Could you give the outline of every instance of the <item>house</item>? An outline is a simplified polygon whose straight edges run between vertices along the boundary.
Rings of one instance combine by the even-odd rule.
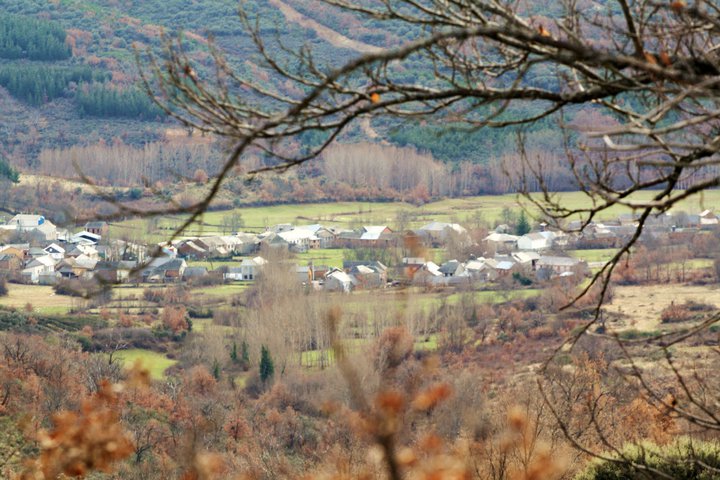
[[[187,264],[185,260],[171,257],[157,257],[150,262],[147,266],[142,269],[142,277],[144,282],[167,282],[178,281],[181,279]]]
[[[35,284],[39,283],[41,275],[55,274],[55,267],[58,262],[49,255],[39,257],[35,258],[29,262],[21,272],[22,282]]]
[[[387,283],[387,270],[368,265],[356,265],[350,269],[349,274],[356,279],[358,288],[368,289],[385,287]]]
[[[81,243],[74,245],[72,249],[66,252],[65,257],[72,257],[74,258],[83,255],[94,259],[99,260],[99,254],[97,249],[92,245]]]
[[[486,262],[484,258],[480,259],[469,260],[465,265],[465,269],[473,280],[481,282],[488,282],[496,280],[498,277],[498,272]]]
[[[438,265],[431,261],[423,264],[416,270],[411,278],[412,285],[432,286],[436,284],[443,276]]]
[[[137,268],[137,262],[133,261],[103,261],[97,263],[94,274],[103,281],[109,283],[124,283],[130,281],[131,272]]]
[[[180,257],[194,260],[203,259],[207,258],[209,254],[208,250],[200,246],[193,240],[183,240],[176,245],[177,250]]]
[[[226,280],[240,281],[243,280],[242,271],[242,267],[228,267],[226,271],[223,275],[223,279]]]
[[[535,269],[537,261],[540,259],[540,255],[534,251],[520,251],[518,252],[512,252],[510,256],[514,262],[518,264],[531,270]]]
[[[0,271],[11,272],[19,271],[22,267],[22,260],[16,256],[12,254],[8,253],[0,253]]]
[[[249,259],[247,258],[242,260],[241,265],[243,280],[255,280],[262,270],[265,265],[267,264],[267,260],[259,256]]]
[[[320,248],[320,239],[311,230],[301,229],[299,228],[288,231],[284,231],[276,234],[288,243],[291,250],[298,252],[303,252],[309,249],[315,249]]]
[[[59,260],[63,258],[66,252],[64,248],[55,243],[52,243],[43,249],[44,252]]]
[[[25,233],[32,237],[35,241],[42,242],[53,241],[57,240],[57,227],[51,222],[45,219],[45,217],[40,215],[17,214],[4,225],[0,225],[0,229],[7,230],[16,231],[20,233]]]
[[[11,244],[0,247],[0,254],[9,254],[17,257],[21,261],[25,259],[28,255],[30,249],[30,245],[27,243],[22,244]]]
[[[517,241],[517,246],[519,250],[534,250],[536,251],[548,249],[552,247],[552,241],[554,237],[551,235],[545,235],[553,232],[535,232],[521,236]]]
[[[714,213],[712,210],[707,209],[699,214],[700,226],[714,226],[718,225],[719,221],[718,217]]]
[[[545,280],[560,275],[570,273],[582,275],[589,273],[589,269],[586,262],[571,257],[549,256],[543,256],[537,261],[536,268],[536,275],[538,279]]]
[[[200,266],[202,267],[186,267],[181,278],[185,281],[193,279],[200,278],[204,277],[208,275],[208,271],[206,267]]]
[[[354,282],[350,275],[339,269],[334,269],[326,275],[324,283],[324,290],[348,293],[352,290]]]
[[[415,233],[426,240],[426,242],[434,246],[440,246],[445,244],[452,235],[467,237],[467,230],[460,225],[455,223],[431,222],[419,228]]]
[[[84,227],[85,231],[95,234],[101,237],[107,235],[109,230],[109,226],[107,222],[103,221],[92,221],[86,223]]]
[[[258,236],[260,243],[274,249],[278,249],[285,250],[289,249],[290,245],[289,243],[276,233],[272,232],[267,232]]]
[[[416,272],[422,268],[426,263],[426,259],[423,257],[402,257],[402,271],[398,273],[403,277],[408,280],[412,281]]]
[[[393,240],[392,230],[385,226],[365,226],[360,229],[352,231],[347,231],[339,233],[335,241],[336,245],[346,248],[364,248],[387,247]]]
[[[517,246],[519,236],[517,236],[504,233],[493,232],[483,239],[490,249],[496,252],[506,252],[514,250]]]
[[[235,249],[235,254],[246,256],[255,253],[259,248],[260,243],[256,235],[245,233],[239,232],[234,236],[238,239],[238,243]]]
[[[318,248],[331,248],[334,246],[334,242],[336,235],[333,231],[318,224],[309,225],[299,226],[295,227],[295,230],[305,230],[311,232],[318,240]]]
[[[68,239],[68,243],[79,244],[93,245],[97,245],[101,240],[101,236],[91,232],[87,231],[82,231],[73,235]]]
[[[440,266],[439,271],[446,277],[450,277],[462,274],[465,270],[464,265],[457,260],[453,259],[444,263]]]
[[[234,253],[235,241],[229,241],[229,237],[236,240],[236,237],[209,236],[207,237],[201,237],[193,240],[193,244],[206,252],[206,258],[227,258],[232,257],[233,253]],[[178,248],[178,255],[180,255],[180,249]]]

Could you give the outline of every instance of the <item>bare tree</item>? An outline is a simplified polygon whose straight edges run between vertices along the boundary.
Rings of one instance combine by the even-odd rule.
[[[409,0],[360,2],[352,0],[323,0],[325,4],[381,22],[400,22],[415,34],[413,40],[361,54],[338,68],[325,67],[307,47],[295,52],[261,36],[258,24],[241,9],[239,17],[257,47],[256,65],[275,81],[257,81],[234,70],[216,45],[209,43],[214,64],[211,73],[190,61],[181,39],[167,39],[162,56],[138,55],[145,66],[143,80],[161,106],[186,126],[227,139],[232,150],[204,198],[181,209],[192,213],[180,230],[191,224],[209,205],[244,157],[263,151],[269,161],[248,171],[252,174],[287,169],[317,157],[355,123],[382,117],[393,123],[415,118],[464,125],[469,131],[481,128],[514,128],[518,131],[520,166],[513,169],[515,183],[540,210],[544,218],[560,225],[568,218],[582,218],[581,229],[602,212],[618,204],[637,211],[638,228],[583,293],[599,283],[597,316],[568,341],[573,345],[597,322],[613,269],[638,240],[648,219],[707,189],[720,186],[718,116],[720,7],[714,2],[699,0],[692,3],[613,0],[602,2],[563,0],[561,12],[552,20],[533,11],[532,5],[496,0]],[[693,326],[654,340],[665,358],[669,378],[679,393],[670,400],[633,361],[634,351],[618,336],[618,347],[631,362],[621,376],[642,386],[646,397],[659,409],[667,409],[690,425],[720,431],[715,388],[694,374],[695,385],[674,359],[671,348],[720,319],[713,314]],[[587,206],[569,206],[553,195],[547,174],[558,166],[525,148],[523,128],[547,118],[557,122],[563,134],[569,178],[588,197]],[[310,132],[322,141],[309,146],[301,141]],[[603,434],[590,404],[590,420]],[[549,73],[553,80],[540,82],[538,77]],[[425,68],[410,79],[405,72]],[[530,189],[543,192],[531,197]],[[651,189],[652,195],[637,195]]]

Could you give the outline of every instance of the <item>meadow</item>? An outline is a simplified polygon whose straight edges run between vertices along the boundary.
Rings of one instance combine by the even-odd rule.
[[[231,210],[207,212],[192,226],[183,233],[183,237],[231,233],[223,227],[223,218],[240,214],[244,225],[241,230],[249,232],[261,232],[273,225],[283,223],[306,224],[320,223],[327,226],[354,228],[364,225],[381,224],[396,228],[403,227],[416,228],[432,221],[447,222],[457,222],[471,228],[481,222],[493,225],[502,221],[504,209],[509,208],[517,213],[524,207],[532,217],[539,217],[539,211],[526,199],[516,194],[506,194],[444,199],[418,206],[401,202],[353,202],[319,203],[243,207]],[[168,216],[156,220],[133,219],[111,225],[111,235],[115,238],[125,238],[157,242],[166,241],[183,220],[183,216]],[[720,190],[708,190],[702,195],[690,197],[679,203],[675,210],[696,213],[720,204]],[[568,209],[588,208],[592,203],[584,192],[565,192],[556,194],[556,198]],[[598,220],[609,220],[632,210],[625,207],[614,206],[596,216]],[[642,191],[631,198],[637,201],[650,199],[656,192]]]
[[[132,366],[135,362],[139,362],[143,368],[149,370],[150,374],[153,379],[160,380],[164,378],[166,370],[178,362],[170,359],[159,353],[145,349],[129,349],[117,352],[116,355],[124,362],[127,367]]]

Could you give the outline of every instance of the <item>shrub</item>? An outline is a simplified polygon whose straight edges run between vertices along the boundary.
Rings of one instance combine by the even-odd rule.
[[[715,307],[691,300],[687,300],[684,304],[678,304],[672,303],[661,312],[661,319],[662,323],[672,323],[683,322],[691,320],[698,315],[704,312],[713,311]]]
[[[0,296],[4,296],[8,295],[9,291],[7,286],[7,282],[5,278],[4,277],[0,277]]]
[[[708,480],[717,478],[717,471],[720,467],[720,443],[694,440],[687,438],[682,438],[669,445],[661,446],[647,442],[635,445],[629,445],[622,449],[621,454],[625,461],[616,462],[612,461],[595,461],[586,469],[577,476],[575,480],[629,480],[651,478],[656,478],[656,474],[645,472],[630,463],[643,466],[662,473],[668,477],[678,480]]]

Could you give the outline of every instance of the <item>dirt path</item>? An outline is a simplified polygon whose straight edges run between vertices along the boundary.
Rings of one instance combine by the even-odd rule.
[[[288,22],[296,23],[302,27],[314,30],[318,36],[325,40],[334,46],[340,48],[352,49],[361,53],[373,53],[381,51],[382,49],[365,43],[353,40],[309,18],[280,0],[269,0],[269,2],[280,10],[286,18]]]

